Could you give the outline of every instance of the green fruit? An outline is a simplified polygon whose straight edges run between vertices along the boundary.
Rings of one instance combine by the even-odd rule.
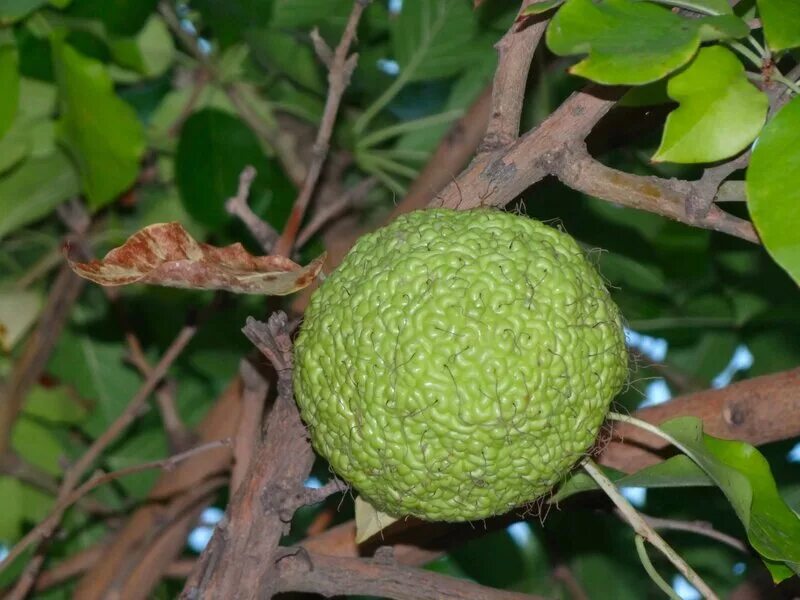
[[[316,450],[377,509],[395,517],[410,515],[429,520],[459,521],[479,519],[502,513],[541,496],[559,482],[592,445],[611,401],[627,377],[627,356],[620,317],[598,274],[571,237],[535,220],[493,210],[459,211],[432,209],[401,216],[389,226],[361,238],[342,263],[313,296],[296,343],[294,385],[297,401]]]

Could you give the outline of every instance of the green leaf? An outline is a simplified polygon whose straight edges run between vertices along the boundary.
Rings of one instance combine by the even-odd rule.
[[[44,158],[30,158],[0,179],[0,239],[10,232],[44,217],[60,203],[80,193],[77,174],[71,162],[62,152],[58,151]]]
[[[273,0],[273,12],[271,26],[278,29],[291,28],[307,29],[325,22],[329,26],[343,29],[352,6],[352,0],[329,0],[325,3],[324,10],[321,10],[319,0]]]
[[[541,14],[559,6],[564,3],[565,0],[542,0],[530,5],[521,11],[520,16],[531,16]]]
[[[110,34],[129,36],[136,34],[155,11],[158,0],[74,0],[65,14],[69,16],[97,20],[101,22]]]
[[[734,14],[733,9],[728,0],[679,0],[675,2],[676,6],[704,14],[715,15]]]
[[[596,3],[591,0],[567,0],[552,19],[546,34],[547,45],[556,55],[589,54],[589,56],[572,67],[570,72],[604,84],[627,84],[640,85],[658,80],[687,63],[694,55],[703,40],[745,36],[750,32],[744,22],[730,15],[685,19],[660,6],[628,0],[602,0]]]
[[[800,4],[795,0],[756,0],[766,39],[770,49],[776,52],[793,48],[800,47]]]
[[[109,44],[111,55],[118,64],[148,77],[155,77],[164,73],[173,63],[175,56],[175,50],[171,34],[163,20],[157,15],[152,15],[147,21],[141,31],[134,37],[114,37],[110,39]]]
[[[677,455],[664,461],[640,470],[630,475],[608,468],[603,468],[604,473],[619,487],[635,487],[660,488],[710,486],[715,484],[702,469],[688,457],[683,455]],[[550,503],[558,503],[573,495],[583,492],[599,489],[597,483],[585,472],[577,470],[570,477],[548,501]]]
[[[0,4],[0,26],[9,25],[24,17],[47,3],[47,0],[3,0]]]
[[[724,493],[746,530],[749,542],[765,559],[776,581],[788,574],[790,569],[796,572],[800,569],[800,517],[791,510],[779,493],[771,472],[769,464],[756,448],[743,442],[719,439],[703,433],[702,421],[695,417],[680,417],[661,424],[660,428],[680,443],[680,448],[698,464]]]
[[[472,52],[472,42],[477,32],[477,22],[475,16],[468,3],[461,0],[417,0],[405,3],[402,10],[392,25],[391,33],[394,56],[400,67],[400,73],[408,82],[441,78],[454,75],[467,66],[475,57]]]
[[[759,133],[765,120],[769,104],[768,97],[749,82],[742,64],[731,51],[721,46],[713,46],[700,50],[695,59],[684,71],[670,78],[667,89],[669,96],[681,104],[668,115],[661,143],[652,160],[686,163],[713,162],[733,156],[748,146]]]
[[[11,126],[16,116],[19,102],[20,81],[18,66],[19,61],[17,48],[11,36],[7,43],[0,34],[0,90],[4,90],[0,94],[0,139],[4,136]]]
[[[796,282],[800,285],[800,229],[796,226],[800,221],[800,146],[797,142],[800,135],[800,97],[796,97],[787,104],[767,123],[755,145],[746,176],[747,202],[751,217],[767,250],[776,262],[787,271]]]
[[[111,78],[102,63],[82,55],[60,38],[52,41],[56,79],[59,86],[61,114],[58,126],[58,133],[76,161],[85,193],[90,207],[96,210],[111,202],[134,183],[139,173],[139,162],[145,148],[142,128],[133,109],[114,94]]]
[[[182,129],[176,155],[175,179],[187,212],[199,222],[213,228],[219,228],[232,220],[224,208],[225,201],[236,192],[240,171],[249,164],[255,167],[258,174],[251,188],[250,202],[253,209],[263,216],[274,226],[280,229],[288,217],[294,197],[293,186],[275,163],[265,157],[257,139],[250,129],[237,118],[215,109],[206,109],[196,113],[186,121]]]
[[[42,306],[42,299],[41,294],[35,291],[18,289],[14,287],[1,287],[0,292],[0,351],[10,352],[16,344],[36,321]]]
[[[66,386],[47,388],[37,385],[29,394],[25,400],[24,415],[48,422],[76,425],[82,422],[87,414],[86,408],[80,404],[75,394]]]
[[[310,45],[302,43],[292,34],[285,32],[265,29],[252,36],[251,46],[254,58],[286,76],[307,89],[324,95],[327,85],[322,73],[318,59]]]
[[[58,461],[64,454],[60,443],[48,428],[28,418],[19,418],[15,423],[11,438],[12,446],[19,455],[28,462],[53,475],[57,475],[62,471]]]

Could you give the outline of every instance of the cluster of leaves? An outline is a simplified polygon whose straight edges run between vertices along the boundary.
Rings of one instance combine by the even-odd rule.
[[[0,375],[10,374],[47,297],[49,272],[59,263],[63,227],[53,210],[69,198],[82,197],[95,219],[87,238],[100,251],[153,223],[179,220],[196,239],[224,243],[249,240],[223,208],[245,164],[257,167],[250,203],[261,217],[280,230],[289,214],[298,184],[273,141],[287,131],[300,148],[321,117],[327,82],[307,34],[316,26],[331,45],[343,31],[351,0],[317,0],[194,0],[187,5],[151,0],[17,0],[0,6],[0,259],[3,265],[0,280]],[[608,120],[623,132],[621,142],[608,135],[601,159],[628,172],[691,177],[699,172],[692,164],[720,162],[745,150],[758,137],[747,176],[747,206],[771,254],[797,280],[800,270],[797,245],[800,108],[797,97],[768,115],[770,85],[797,87],[783,75],[795,61],[800,30],[794,0],[741,1],[732,12],[726,0],[684,0],[677,2],[557,0],[533,4],[528,12],[552,11],[546,41],[552,55],[540,51],[526,101],[525,127],[543,120],[582,81],[567,72],[602,83],[632,86],[621,109]],[[763,251],[742,242],[609,205],[546,181],[525,197],[531,216],[558,219],[589,248],[605,248],[597,260],[632,328],[667,339],[668,382],[674,391],[708,387],[740,344],[747,344],[755,360],[748,376],[800,365],[800,322],[795,311],[797,288]],[[359,61],[334,134],[334,152],[349,156],[342,178],[351,186],[371,176],[383,184],[370,194],[366,211],[386,211],[426,163],[441,136],[490,81],[497,60],[492,46],[513,21],[517,3],[486,2],[475,12],[466,0],[407,0],[399,15],[377,0],[367,9],[359,31]],[[62,458],[75,459],[119,414],[142,380],[127,363],[123,328],[105,296],[93,287],[80,298],[41,380],[29,395],[10,440],[17,455],[52,483],[62,472]],[[599,517],[573,506],[550,514],[543,529],[535,518],[526,521],[527,538],[500,531],[450,553],[430,568],[497,586],[550,595],[560,587],[549,576],[551,563],[566,563],[596,598],[642,598],[650,586],[633,552],[631,533],[614,517]],[[705,484],[732,461],[740,479],[709,498],[707,488],[663,491],[647,474],[622,484],[651,486],[646,510],[663,517],[706,520],[737,536],[745,529],[752,544],[771,560],[797,563],[796,547],[775,545],[760,517],[787,530],[792,526],[781,497],[797,510],[800,492],[785,463],[786,443],[763,449],[778,481],[777,494],[764,463],[744,445],[721,447],[686,423],[669,431],[712,465],[693,481]],[[179,412],[189,426],[196,424],[233,374],[249,345],[236,334],[247,315],[264,311],[259,299],[238,297],[209,321],[173,368]],[[124,292],[121,301],[150,358],[158,357],[190,309],[209,300],[205,294],[135,288]],[[10,475],[0,475],[0,543],[9,545],[47,513],[53,494]],[[165,456],[169,448],[159,416],[148,413],[103,458],[109,471]],[[722,593],[742,580],[730,571],[739,561],[756,570],[758,561],[701,538],[679,539],[683,555]],[[48,566],[95,543],[109,531],[106,524],[79,505],[66,516],[63,537],[49,548]],[[95,491],[89,498],[113,510],[125,510],[145,497],[155,476],[141,473]],[[662,102],[678,102],[659,130],[636,137],[625,127]],[[299,511],[293,534],[299,536],[324,506]],[[619,402],[632,411],[641,401],[641,385],[634,384]],[[685,466],[668,481],[673,487],[693,473]],[[656,4],[678,5],[695,13],[695,19]],[[634,378],[660,377],[665,373],[645,367]],[[320,253],[316,239],[304,250],[306,260]],[[346,503],[336,519],[350,518],[353,509]],[[70,588],[62,586],[51,597],[67,597]],[[746,25],[759,16],[764,30]],[[19,571],[8,569],[0,587]],[[176,11],[179,30],[168,19]]]
[[[735,8],[726,0],[656,0],[652,3],[633,0],[557,0],[534,3],[522,14],[532,16],[558,8],[547,29],[547,45],[557,55],[589,54],[569,70],[573,73],[605,85],[634,85],[622,103],[647,105],[673,101],[679,104],[667,117],[659,146],[650,159],[655,162],[692,163],[712,163],[733,157],[748,148],[758,138],[746,176],[748,209],[763,241],[775,260],[800,283],[800,258],[797,234],[788,233],[783,225],[798,218],[800,150],[792,141],[800,132],[800,98],[795,97],[766,123],[770,101],[766,91],[753,84],[757,82],[787,87],[794,94],[800,94],[800,84],[785,77],[780,70],[782,56],[800,46],[800,14],[796,5],[788,1],[741,2]],[[760,16],[765,45],[755,38],[747,22]],[[680,15],[656,4],[685,9],[688,14]],[[743,59],[756,72],[746,71]]]

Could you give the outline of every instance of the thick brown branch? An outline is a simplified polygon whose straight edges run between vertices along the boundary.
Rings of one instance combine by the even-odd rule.
[[[498,42],[495,46],[498,53],[498,65],[494,75],[491,114],[485,137],[480,146],[479,153],[491,152],[509,145],[515,141],[518,136],[528,74],[533,56],[547,25],[547,20],[542,20],[519,30],[517,22],[513,23],[510,29]],[[523,10],[534,0],[525,0],[522,4]]]
[[[709,205],[706,213],[691,210],[691,199],[699,196],[706,183],[696,183],[682,180],[636,175],[617,170],[604,165],[590,156],[582,143],[576,143],[551,158],[552,172],[569,187],[595,197],[620,205],[655,213],[689,225],[726,233],[758,244],[759,239],[751,223],[729,214],[713,205]],[[711,192],[712,201],[716,189]]]
[[[746,380],[721,389],[708,390],[674,398],[665,404],[636,411],[635,417],[657,424],[676,416],[690,415],[702,418],[706,432],[717,437],[741,440],[756,445],[792,438],[800,433],[800,368],[779,373]],[[666,448],[666,442],[628,424],[619,424],[614,427],[615,440],[606,447],[599,460],[603,464],[628,472],[632,472],[661,460],[660,452]]]
[[[435,206],[466,209],[482,206],[504,206],[532,185],[552,173],[554,167],[553,160],[568,144],[583,140],[593,127],[614,105],[621,92],[615,88],[601,88],[590,86],[582,91],[572,94],[564,103],[536,128],[521,137],[509,147],[481,155],[431,202],[429,206]]]
[[[408,600],[428,600],[432,598],[444,600],[543,600],[542,597],[509,591],[494,589],[469,581],[376,559],[349,558],[312,554],[301,548],[285,549],[285,555],[278,560],[279,589],[286,591],[297,591],[327,595],[367,595]]]
[[[242,407],[236,432],[234,448],[234,463],[231,478],[231,491],[235,493],[248,471],[251,460],[261,442],[262,421],[267,394],[269,387],[269,382],[248,359],[244,358],[240,363],[239,373],[243,383],[242,400]]]
[[[275,254],[288,256],[294,246],[297,234],[316,186],[328,153],[330,141],[342,97],[357,63],[358,54],[348,55],[351,44],[355,37],[359,21],[364,10],[371,0],[355,0],[344,32],[330,62],[328,77],[328,93],[320,125],[313,148],[313,157],[299,194],[296,200],[284,231],[273,250]]]
[[[272,363],[278,375],[278,397],[268,418],[264,441],[258,448],[247,477],[234,495],[222,524],[218,526],[211,541],[203,553],[181,596],[188,599],[235,598],[269,598],[277,592],[278,579],[274,566],[280,538],[287,530],[296,506],[293,500],[303,493],[303,484],[312,466],[314,456],[292,395],[292,351],[287,318],[283,312],[271,315],[268,324],[249,319],[243,331]]]

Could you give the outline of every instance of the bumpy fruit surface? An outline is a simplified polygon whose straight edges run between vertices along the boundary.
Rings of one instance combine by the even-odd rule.
[[[317,451],[375,508],[396,517],[410,515],[429,520],[459,521],[479,519],[502,513],[541,496],[562,479],[594,441],[610,403],[627,376],[627,358],[620,316],[599,275],[570,236],[535,220],[493,210],[459,211],[432,209],[401,216],[389,226],[361,238],[342,263],[313,296],[296,343],[294,384],[297,401]]]

